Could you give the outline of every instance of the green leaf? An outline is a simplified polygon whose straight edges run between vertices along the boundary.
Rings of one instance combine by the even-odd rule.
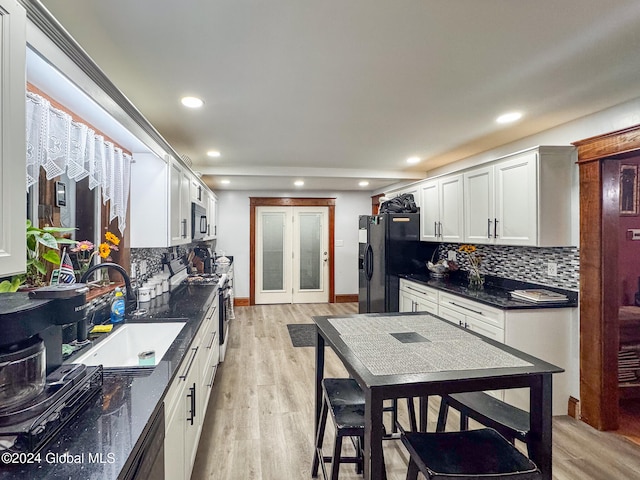
[[[3,293],[12,291],[11,288],[11,282],[7,281],[9,280],[5,280],[1,282],[0,283],[0,293]]]
[[[36,260],[33,261],[33,267],[34,265],[37,270],[37,271],[43,275],[47,274],[46,273],[46,268],[42,261]]]
[[[28,250],[33,251],[36,249],[37,243],[36,237],[33,235],[28,235],[26,240],[27,248]]]
[[[60,245],[60,244],[71,245],[75,245],[79,242],[75,240],[64,238],[56,238],[57,243]]]
[[[49,248],[55,249],[59,249],[58,244],[55,237],[49,233],[45,233],[40,237],[40,236],[36,237],[39,243],[40,243]]]
[[[42,231],[52,233],[68,233],[77,230],[77,228],[57,227],[43,227]]]
[[[56,252],[50,250],[45,252],[41,255],[42,259],[43,259],[53,264],[58,265],[59,265],[61,260],[59,254]]]
[[[30,219],[27,219],[26,222],[26,228],[29,229],[32,225],[32,223]]]

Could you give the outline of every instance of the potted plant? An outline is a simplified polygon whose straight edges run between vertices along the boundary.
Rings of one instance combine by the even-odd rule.
[[[54,235],[59,234],[69,233],[75,230],[75,228],[52,227],[44,227],[42,228],[34,227],[31,221],[27,219],[26,224],[26,273],[13,276],[11,280],[6,280],[0,283],[0,292],[8,292],[15,291],[23,285],[30,287],[39,287],[45,285],[45,278],[47,274],[47,264],[51,264],[59,267],[61,259],[58,252],[61,244],[75,245],[77,241]]]

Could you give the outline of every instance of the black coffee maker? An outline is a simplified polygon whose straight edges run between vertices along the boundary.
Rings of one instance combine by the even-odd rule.
[[[45,287],[28,292],[4,293],[0,295],[0,366],[0,407],[5,406],[9,403],[19,403],[36,396],[43,387],[46,376],[62,365],[62,325],[80,322],[84,319],[88,288],[83,284],[63,284]]]
[[[55,438],[59,430],[76,416],[102,388],[103,378],[101,366],[88,367],[82,364],[62,364],[62,326],[83,321],[85,317],[87,287],[83,284],[64,284],[37,289],[27,293],[0,293],[0,389],[0,450],[15,452],[37,452]]]

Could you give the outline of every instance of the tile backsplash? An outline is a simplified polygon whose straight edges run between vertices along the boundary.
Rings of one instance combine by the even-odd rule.
[[[572,290],[579,290],[579,247],[533,247],[482,245],[475,245],[477,249],[475,253],[481,257],[481,264],[480,269],[482,273],[522,281],[530,282]],[[456,252],[456,261],[462,270],[468,270],[469,261],[465,254],[457,251],[461,244],[440,244],[438,254],[440,258],[446,258],[448,251],[452,250]],[[549,262],[557,264],[557,276],[548,275],[548,266]]]

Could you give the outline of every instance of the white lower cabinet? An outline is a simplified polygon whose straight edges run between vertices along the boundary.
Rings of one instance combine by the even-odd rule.
[[[437,315],[438,311],[438,291],[417,283],[408,281],[404,279],[400,279],[399,298],[399,312],[428,312]]]
[[[563,373],[553,375],[553,395],[552,410],[554,415],[566,415],[570,393],[569,387],[572,375],[570,368],[570,347],[572,308],[516,309],[503,310],[453,294],[428,287],[416,282],[400,279],[400,311],[424,311],[436,314],[442,318],[498,342],[503,343],[526,353],[565,369]],[[525,389],[512,389],[508,390],[487,392],[505,401],[528,411],[529,407],[529,391]],[[416,291],[427,292],[422,296],[428,295],[429,309],[417,310],[410,308],[403,310],[403,297],[406,305],[410,305],[411,297],[415,300]],[[432,311],[434,303],[437,307],[437,313]]]
[[[217,302],[215,300],[209,309],[201,326],[191,345],[165,398],[165,479],[178,480],[190,479],[193,466],[217,367],[219,347]]]

